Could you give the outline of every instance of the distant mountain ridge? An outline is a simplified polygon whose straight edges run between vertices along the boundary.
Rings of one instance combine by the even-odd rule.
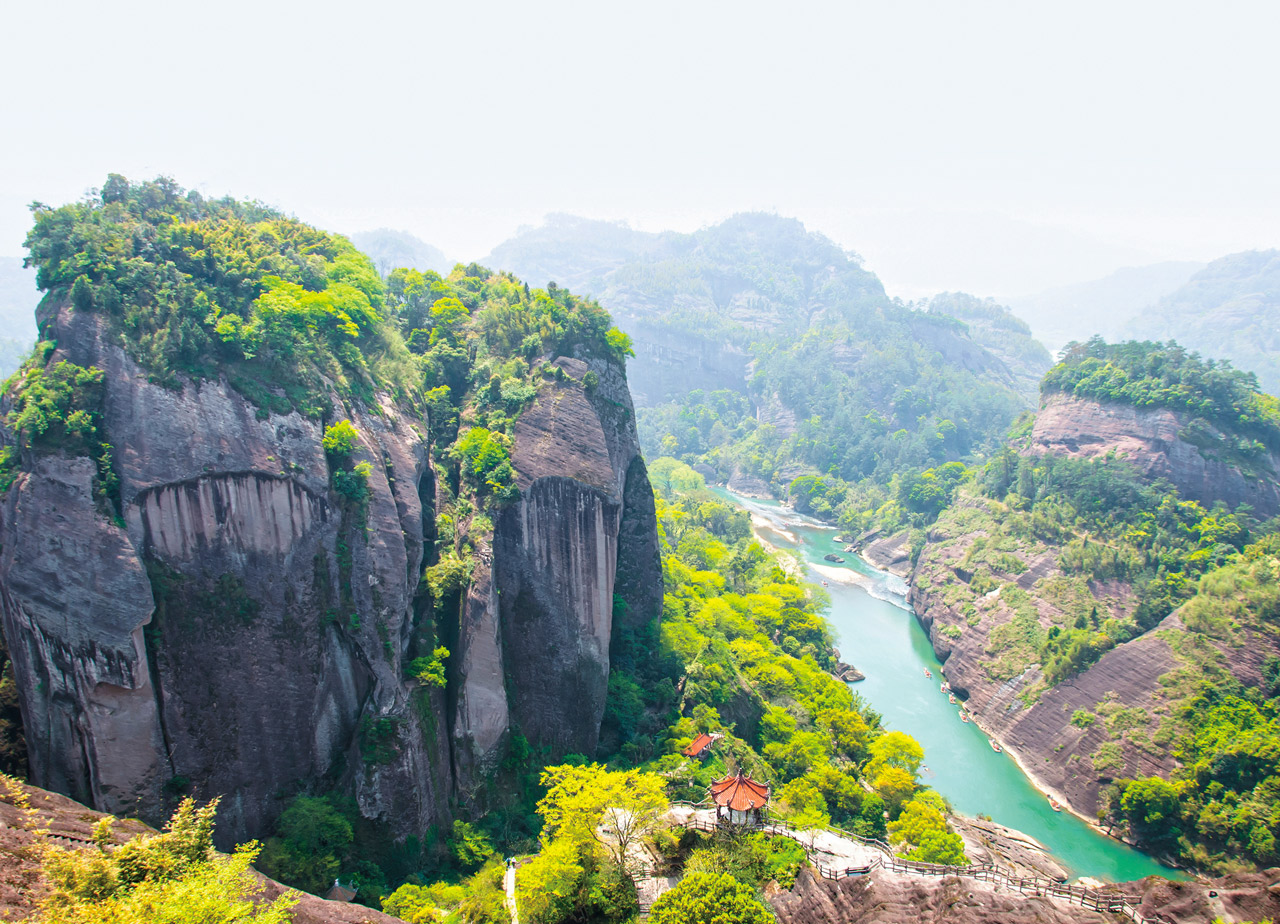
[[[35,269],[24,269],[22,257],[0,257],[0,378],[5,378],[16,370],[36,338],[35,307],[40,298],[35,281]]]
[[[1271,394],[1280,393],[1280,249],[1236,253],[1215,260],[1181,286],[1133,318],[1127,326],[1131,336],[1158,339],[1172,339],[1208,357],[1230,360],[1237,368],[1257,374],[1260,387]]]
[[[1072,340],[1085,340],[1097,333],[1105,339],[1116,339],[1125,333],[1127,323],[1147,307],[1185,283],[1207,264],[1185,261],[1173,261],[1144,266],[1123,268],[1103,278],[1049,289],[1038,293],[1001,298],[1022,319],[1047,348],[1055,352]],[[1166,334],[1154,339],[1168,339]]]
[[[860,257],[794,219],[761,213],[743,213],[690,234],[640,232],[620,224],[557,215],[497,247],[485,261],[536,282],[553,281],[594,295],[632,338],[636,356],[627,366],[646,453],[672,455],[747,493],[781,495],[796,476],[818,473],[885,484],[895,470],[927,467],[962,457],[999,437],[1019,411],[1032,407],[1038,382],[1051,360],[1024,325],[1003,307],[965,295],[950,296],[957,316],[888,297],[879,278],[863,267]]]
[[[396,268],[405,267],[422,271],[431,270],[447,277],[454,264],[441,250],[422,241],[410,232],[383,228],[370,231],[350,235],[351,242],[372,259],[380,274],[385,277]]]

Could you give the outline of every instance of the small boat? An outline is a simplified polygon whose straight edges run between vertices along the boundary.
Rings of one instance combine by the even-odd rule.
[[[962,722],[967,723],[970,721],[968,716],[966,712],[960,711],[960,717]]]
[[[950,704],[957,704],[956,697],[952,694],[948,694],[948,699]]]
[[[926,668],[924,668],[924,677],[932,679],[932,673]]]
[[[949,682],[943,680],[940,686],[940,691],[946,693],[950,691],[950,687]]]
[[[990,746],[994,752],[998,753],[1002,753],[1003,749],[999,742],[994,739],[989,739]]]
[[[1061,804],[1056,801],[1052,796],[1048,796],[1048,801],[1053,811],[1057,812],[1061,812],[1062,808]]]

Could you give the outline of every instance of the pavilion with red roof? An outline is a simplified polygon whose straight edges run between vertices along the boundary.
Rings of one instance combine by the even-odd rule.
[[[687,757],[701,760],[706,757],[715,741],[724,736],[719,734],[709,734],[704,732],[697,735],[690,745],[683,749],[681,753]]]
[[[732,776],[713,782],[709,788],[709,793],[716,805],[717,820],[727,820],[734,824],[761,824],[769,796],[769,786],[748,778],[740,769],[736,776]]]

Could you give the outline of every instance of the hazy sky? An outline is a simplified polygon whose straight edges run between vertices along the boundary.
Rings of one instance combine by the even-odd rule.
[[[60,3],[6,4],[0,26],[0,254],[20,254],[30,200],[63,203],[119,171],[134,179],[166,174],[208,193],[260,198],[335,231],[405,227],[457,258],[478,258],[518,228],[553,210],[628,221],[641,228],[690,230],[745,209],[793,215],[864,255],[894,293],[914,295],[947,287],[1003,295],[1102,275],[1121,265],[1176,258],[1209,259],[1234,250],[1280,245],[1280,121],[1275,119],[1280,5],[1272,3],[967,2],[575,3]]]

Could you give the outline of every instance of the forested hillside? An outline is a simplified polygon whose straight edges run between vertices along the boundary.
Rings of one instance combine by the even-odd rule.
[[[1249,503],[1232,506],[1203,493],[1191,500],[1174,485],[1179,479],[1198,490],[1202,482],[1187,478],[1188,459],[1211,454],[1224,472],[1274,485],[1278,478],[1270,460],[1280,434],[1275,398],[1257,393],[1252,376],[1163,343],[1107,344],[1096,340],[1072,347],[1046,377],[1041,392],[1050,411],[1070,397],[1074,423],[1045,413],[1014,428],[1009,445],[982,467],[957,478],[951,501],[929,526],[911,581],[913,603],[944,663],[948,680],[980,721],[1076,807],[1122,827],[1150,848],[1209,869],[1229,869],[1241,859],[1264,867],[1277,861],[1275,838],[1280,835],[1280,763],[1272,718],[1279,708],[1280,634],[1274,597],[1280,573],[1275,522]],[[1177,419],[1161,439],[1143,443],[1137,415],[1115,434],[1089,418],[1105,421],[1127,409],[1150,419]],[[1230,494],[1230,477],[1214,477],[1220,498]],[[1168,463],[1169,478],[1158,475],[1157,454]]]
[[[1207,356],[1229,360],[1239,369],[1255,373],[1264,392],[1280,393],[1280,250],[1238,252],[1214,261],[1179,288],[1148,307],[1130,322],[1126,334],[1151,339],[1173,339]]]
[[[1050,359],[1021,323],[999,306],[960,294],[941,297],[932,305],[908,306],[887,297],[875,276],[862,268],[860,260],[795,220],[747,213],[692,234],[644,234],[621,226],[560,217],[497,248],[490,259],[534,278],[563,278],[601,298],[632,337],[637,354],[628,371],[639,409],[642,440],[648,454],[673,455],[750,493],[783,495],[796,476],[830,477],[820,510],[836,509],[853,493],[864,511],[872,495],[883,499],[891,481],[991,447],[1018,412],[1032,404],[1035,386]]]

